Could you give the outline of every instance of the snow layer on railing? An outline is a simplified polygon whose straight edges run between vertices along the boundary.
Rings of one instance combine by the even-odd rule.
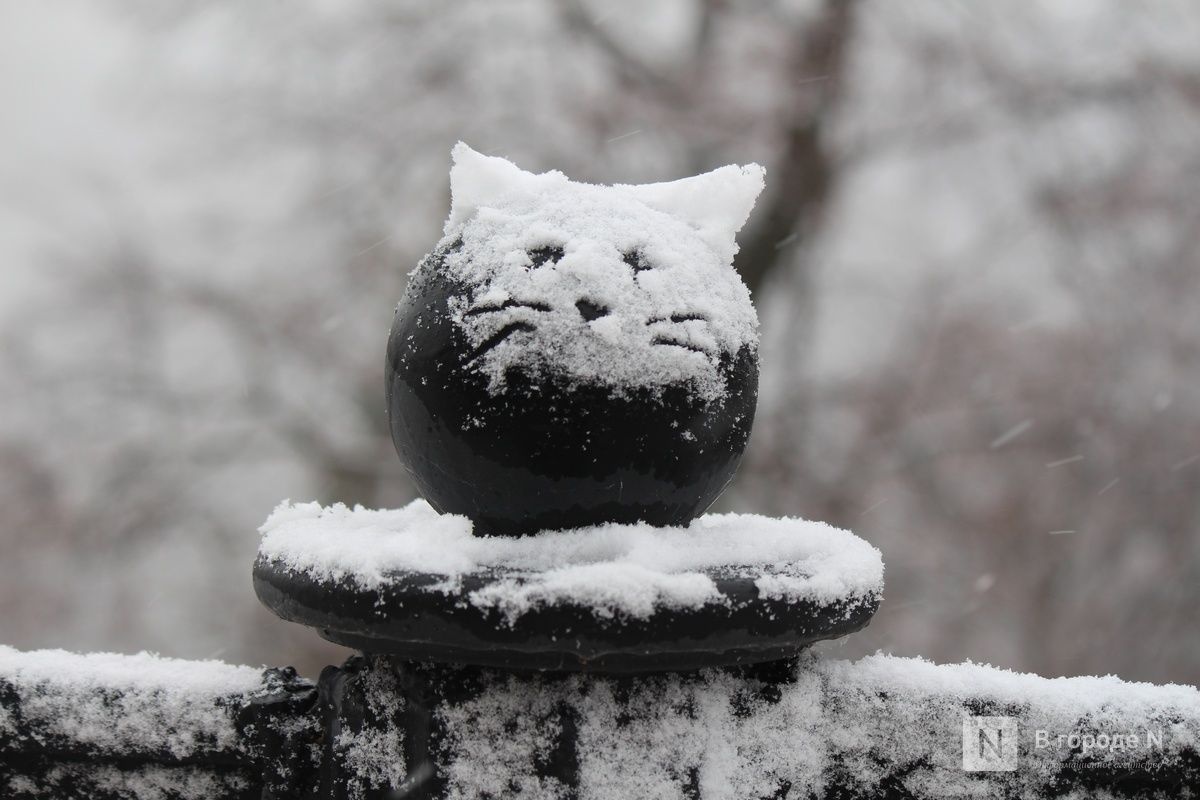
[[[0,645],[0,693],[15,699],[15,711],[8,709],[9,701],[0,705],[0,751],[22,748],[28,741],[52,751],[57,748],[131,756],[163,752],[177,759],[232,749],[239,743],[234,717],[240,700],[263,686],[263,670],[211,661],[192,661],[159,657],[151,654],[123,655],[100,653],[81,655],[58,650],[23,652]]]
[[[457,677],[453,669],[412,667],[452,686],[465,681],[482,687],[466,699],[445,704],[434,713],[441,730],[436,758],[446,797],[573,797],[601,800],[628,798],[731,800],[777,797],[1062,797],[1194,797],[1200,782],[1200,694],[1195,687],[1125,683],[1113,677],[1049,679],[971,664],[940,666],[918,659],[877,655],[855,662],[805,659],[789,682],[775,683],[722,671],[616,679],[583,676],[523,678],[487,671],[470,678]],[[966,771],[963,746],[976,747],[975,739],[964,740],[964,721],[977,716],[1010,717],[1018,738],[1011,771]]]
[[[684,529],[612,524],[566,531],[551,531],[520,538],[472,536],[471,521],[461,516],[439,514],[422,499],[396,510],[350,509],[340,504],[326,508],[315,503],[281,504],[263,525],[259,556],[326,581],[350,581],[369,589],[385,585],[391,575],[405,571],[446,577],[430,591],[454,591],[461,576],[482,571],[497,571],[512,578],[494,582],[469,598],[480,607],[495,607],[511,619],[539,605],[564,601],[592,606],[600,614],[618,612],[645,618],[658,607],[697,607],[723,600],[707,570],[735,573],[748,567],[764,596],[827,603],[876,596],[882,593],[883,565],[879,550],[851,533],[820,522],[739,514],[706,514]]]
[[[246,775],[235,772],[214,770],[189,766],[163,766],[148,764],[127,768],[109,764],[75,763],[60,763],[32,773],[9,776],[7,786],[0,785],[4,797],[14,800],[72,799],[103,800],[235,800],[257,798],[261,792]]]
[[[1112,676],[1048,679],[973,664],[937,665],[918,659],[876,655],[853,663],[806,656],[791,671],[775,667],[617,678],[581,675],[517,675],[495,670],[404,663],[384,657],[356,658],[341,670],[328,670],[321,678],[337,717],[327,752],[349,797],[428,782],[437,797],[726,800],[772,797],[1042,798],[1195,797],[1200,786],[1200,691],[1189,686],[1125,683]],[[238,751],[238,731],[223,709],[261,688],[257,670],[145,656],[80,656],[59,652],[21,653],[0,647],[0,706],[10,711],[0,731],[0,795],[21,797],[227,798],[256,795],[260,770],[286,751],[260,754],[241,767],[207,758],[206,747],[218,741]],[[1011,771],[964,770],[964,720],[1008,717],[1018,738]],[[308,729],[324,711],[280,706],[286,717]],[[13,740],[45,734],[73,747],[68,757],[57,763],[54,743]],[[195,765],[157,764],[139,757],[165,749]],[[289,791],[315,786],[315,773],[305,769],[281,786]],[[409,754],[429,753],[430,761],[409,764]]]
[[[355,659],[340,672],[342,678],[358,685],[363,703],[355,708],[353,722],[339,725],[330,756],[339,766],[339,772],[345,776],[342,787],[348,800],[385,796],[388,790],[402,786],[407,777],[405,749],[405,695],[395,672],[389,669],[359,670],[363,660]]]
[[[1180,768],[1191,760],[1191,781],[1198,780],[1196,764],[1200,751],[1200,691],[1191,686],[1132,683],[1113,677],[1046,678],[973,664],[938,665],[923,660],[875,655],[856,662],[814,662],[813,669],[822,682],[823,712],[814,733],[838,753],[844,773],[869,785],[879,785],[887,777],[904,775],[902,783],[918,796],[951,796],[1003,785],[1016,796],[1041,797],[1053,783],[1106,786],[1126,770],[1148,772]],[[979,748],[978,733],[964,736],[963,721],[971,717],[1012,718],[1018,745],[1011,771],[965,772],[963,747]]]

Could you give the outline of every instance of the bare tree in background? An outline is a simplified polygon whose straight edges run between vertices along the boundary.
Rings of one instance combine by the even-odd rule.
[[[983,225],[958,279],[927,282],[877,364],[845,380],[823,379],[809,403],[780,405],[767,437],[758,436],[750,473],[741,485],[782,513],[804,513],[852,527],[884,547],[892,599],[862,643],[950,659],[977,658],[1054,674],[1110,671],[1150,679],[1187,679],[1199,655],[1187,618],[1200,567],[1196,454],[1200,449],[1200,386],[1192,369],[1200,332],[1189,308],[1200,289],[1195,219],[1200,153],[1180,132],[1198,124],[1197,65],[1178,64],[1170,51],[1129,53],[1100,74],[1061,55],[1058,41],[1028,18],[966,13],[951,37],[914,27],[889,29],[888,38],[905,37],[912,82],[929,92],[916,132],[891,120],[864,120],[846,144],[847,169],[862,169],[862,157],[922,159],[931,170],[947,169],[939,149],[969,153],[968,171],[1002,153],[1010,210]],[[971,288],[993,263],[1012,270],[1022,257],[1042,266],[1032,280],[1035,297],[1053,296],[1061,312],[1021,311],[1033,303]],[[979,95],[942,106],[938,84],[946,75],[971,76]],[[1031,52],[1048,60],[1028,65]]]
[[[230,642],[232,658],[269,661],[295,657],[303,645],[259,614],[245,584],[255,525],[279,497],[394,505],[412,498],[386,434],[381,385],[383,341],[408,271],[436,239],[446,204],[446,155],[455,140],[585,180],[631,182],[668,179],[738,161],[765,164],[769,185],[741,239],[738,267],[755,294],[764,326],[764,387],[752,447],[725,507],[826,519],[856,530],[885,549],[890,597],[864,643],[945,660],[973,658],[1052,673],[1117,671],[1127,678],[1188,679],[1200,662],[1187,614],[1197,601],[1200,425],[1196,363],[1197,224],[1197,64],[1156,25],[1194,30],[1195,11],[1166,4],[1131,29],[1103,9],[1075,20],[988,3],[967,8],[842,2],[736,4],[705,0],[645,8],[578,1],[559,4],[465,2],[441,9],[405,2],[271,10],[235,4],[143,8],[140,24],[159,88],[144,90],[160,111],[189,119],[168,169],[196,198],[182,221],[147,220],[114,203],[106,233],[87,246],[48,254],[59,288],[50,302],[9,318],[3,357],[25,421],[1,442],[0,470],[33,481],[4,512],[7,531],[43,529],[46,553],[77,547],[110,570],[167,535],[212,551],[227,579],[201,585],[238,609],[201,639]],[[137,590],[103,634],[125,646],[147,637]],[[3,581],[0,602],[61,592],[62,586]],[[39,643],[36,614],[0,638]],[[201,610],[183,610],[150,646],[171,647],[171,625],[194,624]],[[1099,61],[1091,54],[1114,33],[1125,43]],[[332,656],[314,649],[305,667]]]

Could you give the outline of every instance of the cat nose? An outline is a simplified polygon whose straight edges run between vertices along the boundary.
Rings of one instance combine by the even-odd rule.
[[[586,299],[582,299],[576,302],[576,307],[583,318],[586,322],[590,322],[601,317],[606,316],[609,312],[608,308],[600,304],[594,303]]]

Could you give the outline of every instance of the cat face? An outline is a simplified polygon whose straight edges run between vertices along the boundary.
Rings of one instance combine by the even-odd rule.
[[[745,348],[757,349],[757,319],[747,290],[730,263],[737,248],[734,240],[763,184],[760,167],[729,167],[678,182],[637,186],[601,186],[572,182],[557,171],[536,175],[520,170],[504,159],[482,156],[461,143],[455,148],[451,182],[453,203],[441,247],[448,250],[442,266],[445,278],[466,289],[449,300],[449,313],[472,347],[467,366],[486,376],[491,393],[504,393],[508,371],[516,367],[527,375],[554,374],[583,384],[605,386],[614,394],[686,383],[704,400],[719,400],[727,390],[720,365]]]
[[[734,166],[674,183],[608,187],[574,183],[558,172],[535,175],[458,145],[451,177],[453,204],[443,240],[412,274],[389,335],[385,381],[390,428],[398,454],[422,495],[441,512],[467,515],[482,534],[516,535],[606,523],[686,524],[711,504],[732,477],[751,431],[757,395],[757,322],[747,291],[730,264],[737,248],[734,239],[763,183],[761,168]]]

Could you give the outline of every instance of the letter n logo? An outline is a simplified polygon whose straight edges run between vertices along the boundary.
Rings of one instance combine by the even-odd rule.
[[[1017,739],[1017,721],[1014,717],[998,716],[975,716],[964,718],[962,723],[963,739],[963,769],[967,771],[1014,771],[1017,767],[1018,744]]]

